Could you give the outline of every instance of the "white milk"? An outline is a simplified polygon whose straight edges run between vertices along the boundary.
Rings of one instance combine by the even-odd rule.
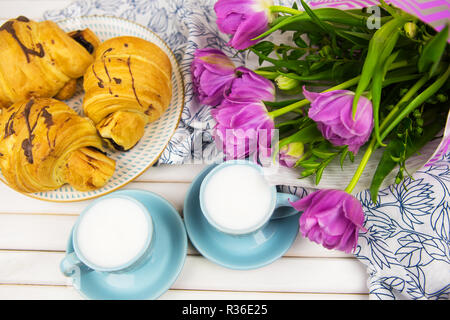
[[[147,242],[151,228],[143,210],[133,201],[122,198],[110,198],[95,204],[85,213],[77,228],[77,244],[81,254],[91,263],[102,268],[115,268],[123,265],[134,259],[144,248]]]
[[[209,217],[215,224],[223,229],[230,230],[237,233],[257,227],[266,219],[270,212],[272,201],[272,189],[264,177],[257,169],[247,165],[230,165],[223,168],[210,177],[208,182],[205,186],[203,197],[204,205]]]

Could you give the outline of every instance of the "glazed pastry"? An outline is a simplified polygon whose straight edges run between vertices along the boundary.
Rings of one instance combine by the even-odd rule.
[[[9,20],[0,27],[0,108],[8,107],[13,103],[34,97],[54,97],[63,89],[62,97],[66,99],[75,92],[74,81],[82,76],[93,60],[94,47],[99,41],[91,31],[79,31],[79,35],[73,33],[74,38],[65,33],[58,25],[50,21],[36,22],[22,16],[15,19]],[[88,42],[85,37],[92,39]]]
[[[139,38],[125,36],[110,39],[104,42],[97,48],[94,62],[88,69],[84,77],[85,96],[83,106],[86,116],[93,120],[100,134],[110,146],[120,151],[129,150],[143,137],[146,124],[157,120],[167,108],[172,98],[172,84],[171,79],[172,69],[170,60],[167,56],[157,45]]]
[[[16,103],[7,109],[3,109],[0,119],[0,169],[9,186],[21,192],[35,192],[53,190],[58,188],[67,183],[80,191],[87,191],[97,189],[105,185],[115,171],[115,161],[107,157],[103,152],[102,140],[98,135],[95,127],[91,120],[80,116],[63,102],[49,98],[33,99]]]

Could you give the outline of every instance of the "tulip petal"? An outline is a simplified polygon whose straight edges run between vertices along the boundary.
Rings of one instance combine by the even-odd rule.
[[[356,153],[362,145],[364,145],[369,139],[373,129],[373,114],[372,105],[369,99],[362,97],[359,102],[357,114],[354,120],[352,110],[352,106],[354,98],[354,93],[347,90],[338,90],[321,93],[308,92],[304,87],[304,94],[307,99],[311,101],[311,106],[308,111],[308,116],[317,123],[319,129],[323,136],[335,146],[344,146],[348,145],[350,151]]]
[[[220,50],[209,48],[195,50],[194,59],[191,65],[191,72],[194,90],[200,102],[207,105],[215,106],[219,104],[223,101],[225,92],[230,86],[235,76],[234,71],[234,65],[230,59]]]
[[[348,198],[346,198],[343,203],[343,208],[345,216],[348,219],[353,223],[360,228],[363,228],[364,220],[364,212],[362,208],[361,204],[356,198],[352,197]]]
[[[346,192],[339,190],[319,190],[302,199],[291,203],[292,206],[303,213],[300,218],[300,230],[302,235],[314,242],[322,244],[325,248],[342,250],[349,253],[356,248],[358,237],[358,232],[362,227],[364,220],[364,213],[361,205],[358,200]]]
[[[268,30],[269,22],[266,12],[257,12],[248,17],[240,24],[229,43],[232,47],[238,50],[242,50],[246,49],[254,44],[258,42],[258,40],[250,40],[255,38],[263,33]]]

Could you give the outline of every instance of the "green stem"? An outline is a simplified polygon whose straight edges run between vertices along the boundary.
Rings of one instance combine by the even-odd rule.
[[[296,109],[306,106],[310,103],[308,100],[304,99],[299,101],[285,107],[269,112],[269,115],[273,118],[275,118],[285,114],[291,112]],[[349,88],[357,84],[360,80],[360,76],[351,79],[338,85],[328,89],[321,93],[337,90],[341,90]],[[392,70],[404,67],[408,65],[408,61],[404,60],[392,64],[388,70]]]
[[[275,118],[290,112],[294,111],[294,110],[305,106],[309,104],[310,102],[309,100],[305,99],[299,101],[285,107],[269,112],[269,115],[273,118]],[[341,90],[346,89],[355,85],[358,83],[360,77],[358,76],[356,77],[324,91],[323,90],[322,93],[336,90]]]
[[[448,79],[450,75],[450,65],[444,74],[440,77],[431,85],[420,94],[403,109],[400,111],[399,115],[396,116],[395,120],[387,122],[389,125],[382,135],[382,139],[386,138],[395,127],[407,116],[418,107],[422,105],[426,101],[430,98],[445,84]]]
[[[255,70],[254,72],[257,74],[262,76],[270,80],[274,80],[275,78],[279,76],[279,74],[278,72],[274,72],[261,70]]]
[[[377,138],[373,137],[353,177],[349,184],[345,190],[348,194],[352,192],[356,186],[361,176],[364,171],[369,160],[373,153],[379,146]],[[380,133],[390,123],[395,116],[400,108],[403,104],[411,99],[417,92],[427,81],[428,77],[424,76],[408,91],[391,111],[381,124],[380,127]]]
[[[426,75],[425,75],[415,83],[395,106],[384,120],[380,126],[380,132],[384,130],[384,128],[393,120],[391,119],[395,117],[399,110],[403,105],[405,103],[412,99],[417,92],[428,80],[428,76]]]
[[[270,9],[271,12],[274,13],[285,13],[295,15],[302,14],[303,12],[292,8],[281,6],[271,6]]]
[[[367,164],[370,158],[373,153],[377,148],[377,139],[373,137],[360,163],[352,179],[349,184],[345,190],[347,193],[351,193],[353,191],[357,184],[361,176],[364,171]]]
[[[309,104],[311,102],[306,99],[304,99],[299,101],[285,107],[269,112],[269,116],[270,116],[273,118],[275,118],[290,112],[294,111],[294,110],[305,106]]]
[[[394,129],[396,125],[415,109],[421,105],[441,88],[449,78],[450,74],[450,67],[448,67],[446,72],[436,81],[419,95],[398,114],[399,109],[416,94],[419,89],[427,82],[428,78],[427,76],[422,77],[407,93],[399,102],[384,120],[380,127],[380,131],[384,130],[380,138],[384,139]],[[347,193],[351,193],[356,186],[372,154],[379,146],[376,137],[373,137],[362,159],[354,176],[345,190]]]

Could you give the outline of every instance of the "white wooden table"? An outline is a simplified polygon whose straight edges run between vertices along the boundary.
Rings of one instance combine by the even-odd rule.
[[[176,282],[160,299],[345,299],[368,299],[367,277],[366,268],[354,256],[335,251],[329,251],[299,236],[293,246],[282,258],[270,265],[256,270],[244,271],[230,270],[217,265],[204,258],[190,245],[184,267]],[[59,264],[65,253],[66,244],[72,227],[79,213],[88,205],[90,201],[63,204],[40,201],[26,197],[0,184],[0,299],[82,299],[77,291],[71,286],[71,282],[60,273]],[[152,191],[167,199],[182,214],[183,201],[190,183],[202,169],[203,165],[188,165],[184,166],[164,166],[151,168],[136,181],[124,187]],[[0,21],[22,15],[38,20],[45,10],[63,8],[72,0],[29,0],[25,1],[9,0],[0,0]]]

